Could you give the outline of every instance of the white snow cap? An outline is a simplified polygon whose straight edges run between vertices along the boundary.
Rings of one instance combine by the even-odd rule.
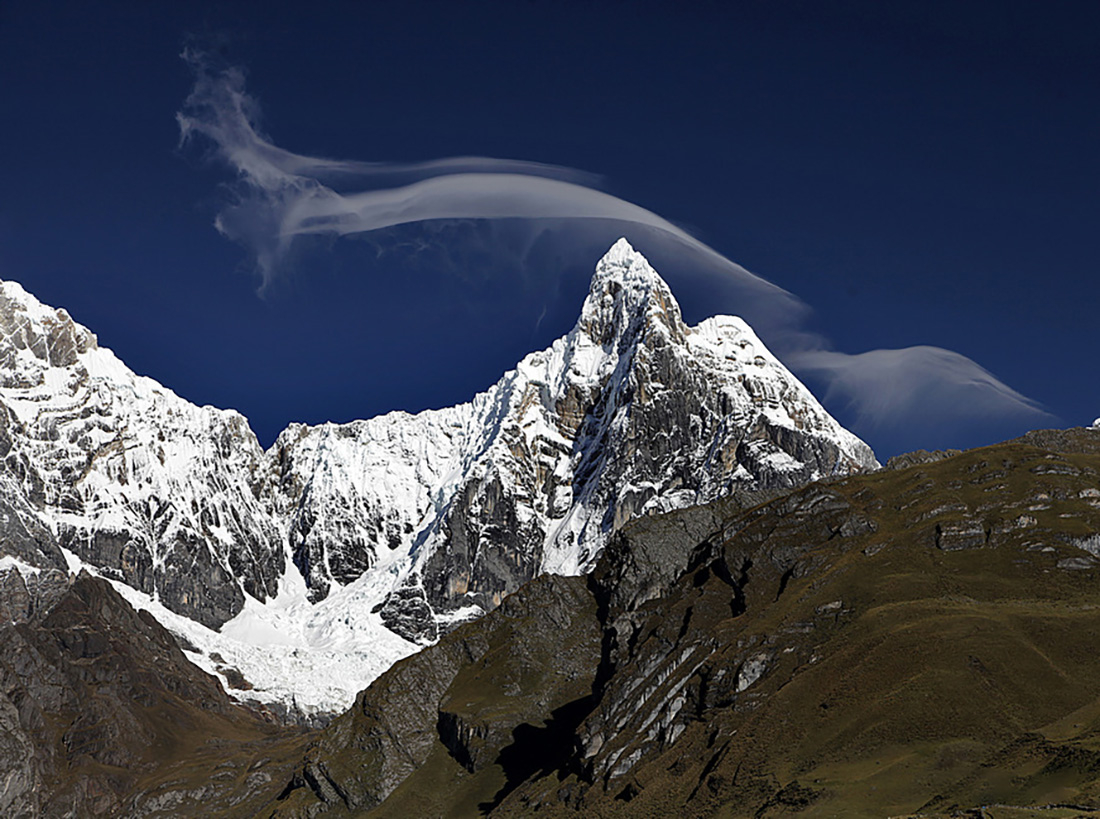
[[[1096,429],[1100,429],[1100,418],[1098,418],[1094,420],[1092,424],[1092,428]]]
[[[591,291],[596,292],[603,290],[611,280],[622,285],[632,284],[637,287],[648,290],[656,288],[668,290],[667,285],[643,255],[632,247],[625,237],[619,239],[598,262],[590,287]]]
[[[663,325],[669,331],[681,336],[684,329],[679,307],[668,286],[640,252],[635,250],[625,238],[620,238],[599,261],[573,335],[581,332],[603,347],[617,347],[626,338],[634,338],[642,328],[655,322]]]
[[[637,260],[646,261],[638,251],[637,252],[625,237],[620,237],[609,249],[600,261],[611,264],[617,264],[628,263],[633,260]]]

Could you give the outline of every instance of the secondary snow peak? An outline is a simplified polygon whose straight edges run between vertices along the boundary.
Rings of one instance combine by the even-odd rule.
[[[97,347],[96,336],[73,321],[65,310],[46,307],[14,281],[0,282],[0,380],[6,385],[40,384],[48,367],[63,367],[75,363],[77,356]]]

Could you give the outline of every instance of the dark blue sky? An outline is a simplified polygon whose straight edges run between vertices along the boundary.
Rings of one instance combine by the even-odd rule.
[[[836,387],[825,403],[884,457],[906,449],[986,444],[1034,426],[1087,424],[1099,414],[1096,236],[1100,217],[1100,5],[1090,2],[771,2],[682,4],[634,2],[186,4],[0,2],[0,149],[0,277],[18,280],[45,302],[65,307],[131,366],[194,401],[242,410],[266,446],[288,421],[349,420],[399,408],[413,411],[467,400],[528,351],[541,348],[571,327],[599,251],[624,231],[668,279],[692,322],[716,312],[757,315],[721,282],[622,223],[560,224],[523,253],[528,228],[477,223],[414,225],[351,237],[317,239],[295,248],[262,298],[250,252],[213,230],[213,218],[237,195],[234,173],[201,137],[180,149],[176,118],[196,79],[179,52],[197,44],[218,64],[243,67],[266,137],[289,152],[337,159],[404,163],[458,156],[498,157],[576,168],[602,177],[601,188],[684,227],[722,254],[793,293],[813,309],[797,325],[843,353],[931,344],[965,355],[1056,417],[1016,412],[967,391],[920,387],[900,405],[872,411],[865,383],[862,416]],[[802,370],[812,388],[828,397],[823,376]],[[779,334],[761,317],[764,339],[780,348]]]

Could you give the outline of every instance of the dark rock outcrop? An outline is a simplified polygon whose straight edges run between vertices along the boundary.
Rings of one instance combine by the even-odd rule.
[[[953,449],[935,451],[918,450],[894,456],[889,459],[884,468],[893,470],[902,469],[921,464],[928,464],[961,454],[961,450]]]
[[[439,631],[432,608],[428,603],[424,590],[418,586],[409,586],[401,588],[387,596],[380,609],[380,615],[384,624],[392,631],[411,642],[422,644],[430,644],[438,638]]]
[[[49,569],[24,575],[20,570],[13,568],[5,570],[0,569],[0,623],[18,623],[28,621],[45,613],[67,589],[71,579],[67,572],[54,569]]]

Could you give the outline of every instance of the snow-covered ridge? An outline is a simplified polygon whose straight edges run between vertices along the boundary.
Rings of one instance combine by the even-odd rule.
[[[575,327],[547,349],[527,356],[490,388],[457,407],[414,414],[398,412],[348,424],[290,425],[265,454],[239,413],[191,404],[151,379],[135,375],[63,311],[44,306],[13,282],[0,283],[0,431],[12,441],[0,471],[0,502],[39,517],[69,559],[127,586],[131,602],[148,607],[202,650],[203,667],[236,666],[257,689],[248,695],[322,711],[342,707],[377,674],[449,624],[493,607],[525,580],[543,571],[587,572],[613,531],[632,517],[701,502],[738,489],[779,487],[877,465],[868,447],[836,423],[739,318],[715,317],[688,328],[666,283],[624,239],[600,261]],[[65,561],[44,544],[16,555],[26,565]]]
[[[253,488],[264,456],[245,419],[237,412],[192,405],[150,378],[137,376],[64,311],[47,308],[12,281],[0,286],[0,400],[12,413],[15,445],[33,470],[23,476],[61,546],[187,616],[214,625],[239,612],[246,594],[262,601],[274,593],[285,566],[282,530]]]

